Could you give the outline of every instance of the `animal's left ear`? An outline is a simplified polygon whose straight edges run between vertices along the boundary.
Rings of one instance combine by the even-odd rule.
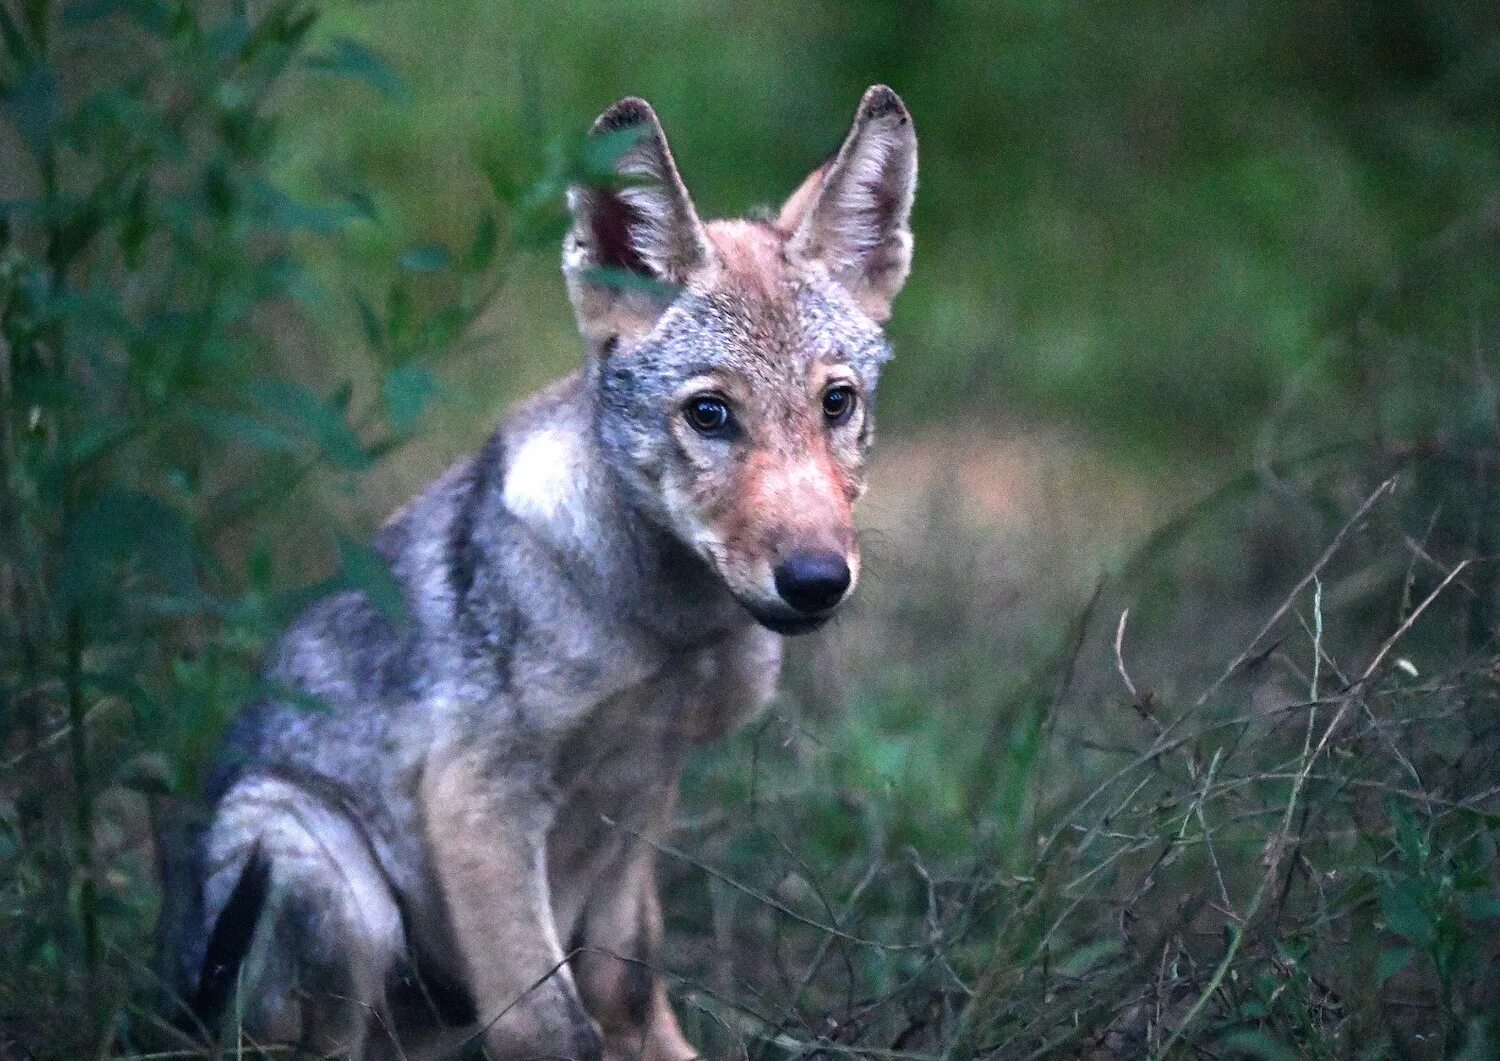
[[[789,251],[802,259],[821,262],[833,278],[844,285],[873,320],[884,321],[910,270],[912,247],[909,219],[916,185],[917,145],[912,120],[899,96],[887,86],[873,86],[864,95],[851,130],[836,156],[813,173],[783,206],[776,225],[790,235]]]

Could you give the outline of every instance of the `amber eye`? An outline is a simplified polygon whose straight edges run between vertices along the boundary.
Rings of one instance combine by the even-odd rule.
[[[698,432],[705,435],[714,435],[722,433],[732,421],[728,405],[723,399],[713,395],[700,395],[689,400],[684,407],[684,415],[690,425]]]
[[[846,385],[837,385],[825,392],[822,401],[822,409],[828,421],[835,424],[842,423],[848,420],[856,406],[856,396],[854,390]]]

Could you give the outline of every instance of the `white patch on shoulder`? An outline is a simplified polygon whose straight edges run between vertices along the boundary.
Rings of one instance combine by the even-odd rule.
[[[569,431],[549,427],[527,437],[515,453],[505,478],[503,496],[507,508],[520,519],[529,523],[559,526],[559,530],[572,530],[573,510],[583,491],[583,455],[578,437]]]

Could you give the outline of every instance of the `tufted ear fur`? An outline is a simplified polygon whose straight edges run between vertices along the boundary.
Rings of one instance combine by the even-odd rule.
[[[573,225],[565,242],[564,269],[575,313],[585,337],[596,342],[649,330],[677,288],[710,260],[703,228],[676,167],[658,119],[649,104],[637,98],[625,98],[600,115],[589,135],[596,145],[605,137],[620,137],[627,146],[612,163],[611,172],[599,183],[573,185],[567,194]]]
[[[833,278],[844,285],[872,318],[883,322],[909,271],[913,246],[908,222],[916,185],[917,145],[912,120],[899,96],[887,86],[873,86],[864,95],[851,130],[836,156],[813,172],[783,206],[776,225],[789,235],[789,251],[803,260],[821,262]]]

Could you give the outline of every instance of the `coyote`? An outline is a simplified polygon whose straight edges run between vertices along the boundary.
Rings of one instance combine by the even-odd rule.
[[[563,270],[586,350],[583,369],[523,404],[487,442],[391,519],[375,541],[405,595],[409,622],[391,622],[362,594],[345,591],[317,602],[294,623],[266,662],[268,688],[296,691],[250,704],[233,722],[206,794],[211,812],[187,850],[186,923],[174,952],[185,993],[205,1027],[306,1051],[362,1057],[429,1057],[477,1040],[489,1056],[678,1061],[699,1056],[681,1033],[656,970],[663,931],[652,854],[670,822],[684,757],[738,725],[773,693],[784,636],[819,628],[852,593],[860,558],[851,517],[873,431],[873,391],[890,350],[880,328],[909,270],[917,146],[908,110],[889,87],[867,91],[842,148],[803,183],[774,218],[700,222],[651,106],[630,97],[607,109],[590,133],[628,143],[609,182],[571,188]]]

